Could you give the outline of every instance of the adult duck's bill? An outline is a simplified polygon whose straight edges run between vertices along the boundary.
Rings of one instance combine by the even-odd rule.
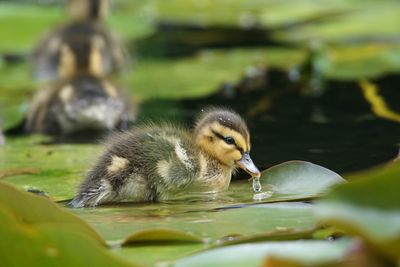
[[[237,161],[236,162],[237,165],[242,169],[248,173],[253,177],[259,178],[261,176],[260,172],[256,166],[254,164],[251,158],[250,157],[249,153],[244,153],[241,159]]]

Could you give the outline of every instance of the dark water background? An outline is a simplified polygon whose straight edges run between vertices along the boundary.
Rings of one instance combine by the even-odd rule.
[[[356,82],[327,82],[325,94],[315,97],[308,97],[295,90],[286,90],[282,93],[274,94],[278,89],[272,80],[269,85],[259,91],[246,92],[227,98],[218,93],[212,96],[199,99],[181,100],[177,101],[155,100],[146,103],[142,106],[143,118],[159,121],[166,118],[173,121],[178,121],[190,126],[200,110],[208,106],[223,106],[232,108],[244,116],[250,129],[252,137],[252,157],[260,168],[264,169],[282,162],[295,159],[309,161],[326,167],[340,173],[347,173],[369,168],[394,159],[398,153],[400,138],[400,128],[398,123],[377,116],[371,111],[371,106],[364,97]],[[400,93],[394,85],[399,83],[397,76],[388,76],[375,81],[380,85],[380,93],[391,107],[395,107],[400,97]],[[252,114],[251,109],[264,98],[271,99],[270,108]]]

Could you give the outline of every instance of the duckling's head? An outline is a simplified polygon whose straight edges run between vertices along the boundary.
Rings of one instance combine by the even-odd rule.
[[[73,77],[79,74],[87,73],[94,76],[100,77],[112,70],[108,63],[108,54],[106,40],[98,35],[88,36],[82,35],[84,36],[76,36],[70,40],[65,40],[60,46],[58,70],[58,76],[65,79]]]
[[[217,109],[213,108],[202,112],[197,121],[194,132],[195,143],[204,151],[212,157],[216,159],[222,164],[230,168],[239,167],[254,177],[260,177],[260,172],[253,162],[250,157],[250,134],[246,124],[242,118],[236,113],[230,110],[224,109]]]

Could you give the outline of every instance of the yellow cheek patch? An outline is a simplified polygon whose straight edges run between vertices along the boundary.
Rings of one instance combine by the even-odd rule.
[[[89,62],[89,69],[91,74],[96,76],[100,76],[103,74],[102,63],[102,59],[101,48],[104,42],[100,37],[96,36],[92,38],[92,48],[90,53]]]
[[[110,174],[115,173],[122,170],[126,168],[129,163],[129,160],[125,158],[114,155],[112,157],[111,163],[107,168],[107,170]]]
[[[66,78],[70,77],[75,73],[76,67],[76,59],[74,54],[70,48],[70,47],[66,45],[62,45],[60,53],[60,62],[58,70],[59,76],[62,78]]]
[[[230,151],[227,156],[231,159],[235,161],[240,160],[242,158],[242,154],[236,149],[234,151]]]

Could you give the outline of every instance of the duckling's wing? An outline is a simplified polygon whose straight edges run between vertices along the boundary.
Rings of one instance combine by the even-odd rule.
[[[170,199],[187,188],[195,179],[199,171],[199,165],[196,155],[196,149],[191,142],[189,135],[185,132],[178,129],[157,127],[152,126],[113,136],[108,148],[88,174],[85,180],[81,185],[79,192],[71,204],[75,207],[88,206],[94,206],[101,203],[116,201],[133,201],[138,202]]]
[[[162,200],[172,199],[176,195],[186,191],[199,174],[200,170],[199,155],[199,150],[195,147],[191,137],[184,129],[182,129],[167,125],[162,129],[163,130],[153,134],[154,138],[153,147],[146,154],[150,156],[154,161],[151,176],[153,183],[157,185],[157,199]]]

